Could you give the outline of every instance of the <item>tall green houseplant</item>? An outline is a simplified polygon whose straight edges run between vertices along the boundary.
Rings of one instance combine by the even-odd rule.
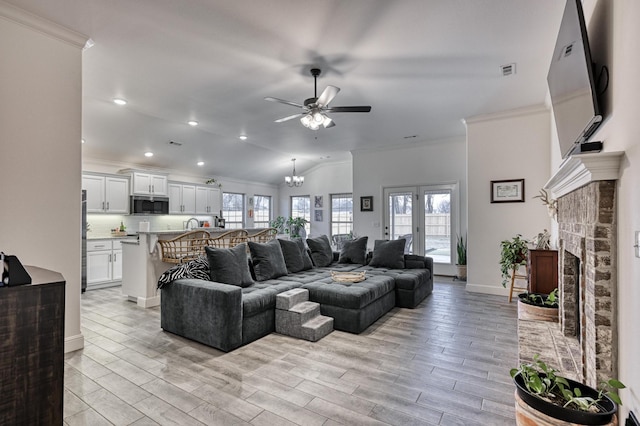
[[[506,289],[507,282],[510,280],[513,269],[520,265],[526,265],[527,257],[528,253],[527,240],[522,238],[522,234],[518,234],[510,240],[504,240],[500,243],[501,249],[501,254],[500,265],[502,280],[502,284]]]
[[[467,242],[466,237],[459,235],[457,238],[456,250],[457,252],[457,260],[456,264],[457,272],[457,277],[462,280],[466,280],[467,276]]]

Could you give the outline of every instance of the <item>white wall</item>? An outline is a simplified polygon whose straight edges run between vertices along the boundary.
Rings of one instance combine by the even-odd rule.
[[[60,272],[66,280],[65,332],[65,351],[80,349],[85,344],[80,329],[81,258],[81,50],[87,38],[71,32],[0,2],[0,165],[0,195],[2,213],[0,223],[0,250],[16,255],[23,264],[33,265]]]
[[[640,94],[640,51],[637,47],[637,42],[640,38],[640,27],[637,22],[640,15],[640,3],[636,0],[585,0],[584,5],[593,59],[600,66],[604,64],[609,68],[610,76],[609,88],[602,100],[605,112],[605,121],[591,140],[603,140],[605,152],[624,151],[617,189],[618,217],[618,304],[619,378],[628,388],[620,393],[624,404],[621,408],[620,420],[625,419],[629,410],[633,410],[636,415],[640,414],[640,370],[637,365],[640,354],[640,343],[636,325],[640,323],[640,259],[634,255],[634,232],[640,230],[640,143],[640,122],[638,118]]]
[[[338,162],[321,164],[303,173],[297,172],[305,177],[305,183],[300,187],[289,187],[283,183],[280,186],[280,196],[279,211],[276,215],[280,215],[286,218],[290,216],[290,196],[311,196],[311,219],[310,236],[330,235],[330,194],[348,193],[352,193],[352,164],[350,160],[349,162]],[[314,205],[315,196],[323,196],[323,207],[316,209]],[[315,210],[323,210],[323,222],[315,221]]]
[[[466,199],[466,145],[464,139],[452,139],[433,142],[407,145],[385,149],[353,151],[353,184],[355,232],[359,235],[367,235],[369,239],[369,247],[373,247],[374,240],[385,238],[383,230],[383,189],[387,187],[449,183],[458,182],[459,186],[461,233],[466,232],[466,218],[467,214]],[[373,212],[361,212],[359,206],[360,196],[373,196]],[[436,265],[435,272],[439,274],[455,275],[454,267]]]
[[[467,119],[468,195],[468,247],[467,290],[507,296],[508,291],[502,287],[499,265],[500,253],[499,242],[519,234],[529,239],[544,229],[550,229],[550,220],[546,209],[538,199],[532,199],[549,178],[550,162],[549,138],[550,132],[550,113],[545,107],[533,107],[476,117]],[[495,180],[518,179],[525,178],[525,203],[490,203],[490,181]]]

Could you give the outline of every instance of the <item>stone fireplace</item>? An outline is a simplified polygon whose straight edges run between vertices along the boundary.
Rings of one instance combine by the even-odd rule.
[[[594,387],[602,381],[617,377],[617,301],[616,297],[617,283],[617,272],[616,181],[618,177],[619,163],[622,153],[579,154],[568,159],[546,186],[558,200],[558,240],[559,262],[558,286],[560,298],[560,330],[566,339],[575,339],[579,348],[582,368],[579,379]]]

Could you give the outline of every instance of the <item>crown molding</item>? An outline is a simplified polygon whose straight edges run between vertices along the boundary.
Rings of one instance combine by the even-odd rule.
[[[536,105],[493,113],[483,114],[462,119],[463,124],[467,125],[484,122],[501,120],[523,116],[533,115],[537,114],[546,113],[548,114],[550,110],[544,103],[539,105]]]
[[[16,23],[79,48],[83,49],[89,37],[85,35],[53,22],[34,14],[0,0],[0,17]]]

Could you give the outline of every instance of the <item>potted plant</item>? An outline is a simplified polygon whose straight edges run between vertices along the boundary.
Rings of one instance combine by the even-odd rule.
[[[522,234],[518,234],[510,240],[504,240],[500,243],[501,249],[500,270],[501,268],[502,283],[503,287],[506,287],[507,282],[511,277],[512,271],[520,265],[525,265],[528,253],[527,240],[522,238]]]
[[[277,234],[284,234],[285,232],[285,219],[283,216],[279,216],[269,222],[270,227],[274,228],[277,230]]]
[[[462,280],[466,280],[467,276],[467,243],[466,238],[461,236],[457,236],[457,247],[456,245],[457,253],[457,261],[456,265],[457,269],[457,277]]]
[[[307,235],[304,227],[309,221],[305,219],[300,217],[292,218],[294,217],[289,217],[286,222],[286,224],[288,227],[289,234],[291,238],[303,238]]]
[[[558,290],[556,287],[550,294],[532,293],[527,292],[519,294],[518,307],[518,319],[523,320],[536,320],[552,322],[558,322]]]
[[[617,405],[622,403],[616,391],[626,386],[614,378],[600,384],[600,389],[595,389],[583,384],[558,375],[556,370],[548,366],[535,355],[532,363],[523,363],[517,368],[509,370],[516,386],[516,424],[520,425],[543,424],[567,424],[563,422],[582,425],[597,425],[618,424],[614,416],[617,410]]]

